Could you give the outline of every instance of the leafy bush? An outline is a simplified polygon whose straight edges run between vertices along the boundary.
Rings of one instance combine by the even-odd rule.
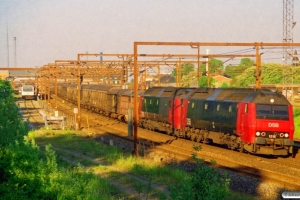
[[[18,112],[19,110],[13,97],[13,91],[9,82],[7,81],[0,80],[0,147],[2,147],[14,142],[16,140],[21,141],[26,134],[27,134],[29,129],[28,126],[28,122],[23,123],[22,119],[22,116],[20,112]]]
[[[16,199],[20,200],[25,199],[95,199],[112,199],[116,193],[116,189],[107,181],[99,178],[92,173],[84,170],[80,165],[73,169],[67,170],[62,168],[58,168],[55,152],[51,149],[51,145],[46,146],[46,150],[45,157],[41,152],[33,139],[30,140],[26,135],[28,132],[28,121],[24,123],[22,120],[22,116],[12,96],[12,89],[9,82],[0,80],[0,189],[1,199]]]
[[[300,122],[299,124],[300,120],[300,109],[294,109],[294,115],[295,131],[294,138],[298,138],[299,140],[300,136]]]
[[[294,117],[296,117],[300,116],[300,109],[295,108],[293,111]]]
[[[51,145],[46,146],[46,154],[45,159],[41,159],[41,155],[38,147],[33,140],[30,142],[26,139],[24,143],[19,143],[17,142],[6,147],[0,154],[0,165],[2,170],[0,176],[1,180],[0,187],[0,191],[2,199],[83,199],[110,199],[116,192],[114,188],[106,181],[98,178],[91,172],[85,171],[79,164],[76,168],[69,170],[63,169],[59,169],[57,165],[55,152],[51,149]]]
[[[229,185],[230,181],[225,175],[221,176],[219,175],[216,169],[210,167],[203,164],[203,160],[196,157],[196,153],[191,156],[196,163],[195,170],[191,173],[191,176],[187,177],[177,184],[170,187],[171,191],[170,195],[172,199],[177,200],[188,200],[192,199],[199,200],[206,199],[204,200],[225,199],[229,196]],[[194,147],[195,151],[199,151],[199,147]]]

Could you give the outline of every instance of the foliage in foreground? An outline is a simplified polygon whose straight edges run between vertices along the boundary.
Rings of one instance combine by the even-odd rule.
[[[50,146],[46,146],[46,155],[42,156],[41,152],[33,140],[29,141],[27,137],[23,138],[28,132],[28,122],[24,123],[12,95],[12,89],[9,82],[0,80],[0,169],[0,189],[1,199],[90,199],[113,199],[116,191],[106,180],[100,179],[91,172],[87,172],[80,166],[68,170],[58,167],[55,153]]]
[[[18,108],[15,102],[14,98],[12,94],[13,90],[9,82],[7,81],[0,80],[0,147],[3,147],[15,141],[13,140],[22,140],[23,136],[25,136],[28,132],[28,122],[23,123],[21,113],[18,112]]]
[[[45,159],[41,159],[41,154],[33,139],[31,143],[26,139],[24,143],[19,143],[11,144],[1,151],[0,158],[1,162],[0,163],[2,171],[1,176],[0,193],[2,194],[2,198],[7,199],[85,199],[110,199],[115,193],[114,187],[102,187],[102,185],[108,186],[110,185],[107,181],[98,179],[91,171],[85,171],[79,164],[76,168],[67,170],[62,168],[58,168],[55,152],[52,150],[50,144],[46,148],[46,154]]]
[[[192,156],[193,160],[197,163],[191,175],[185,178],[180,182],[174,186],[171,186],[171,198],[175,200],[187,200],[191,199],[200,200],[204,200],[225,199],[228,197],[230,189],[229,190],[230,179],[224,174],[223,176],[219,176],[217,170],[204,164],[202,159],[197,158],[196,153],[193,153]],[[199,151],[201,147],[194,146],[195,151]]]

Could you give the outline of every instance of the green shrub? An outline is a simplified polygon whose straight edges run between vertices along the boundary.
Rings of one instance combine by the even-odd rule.
[[[23,123],[21,113],[20,113],[13,96],[13,91],[11,87],[9,82],[7,81],[0,80],[0,147],[2,147],[14,142],[16,140],[21,141],[26,134],[27,134],[29,129],[28,126],[28,122]]]
[[[293,112],[294,112],[294,121],[295,131],[294,138],[296,138],[300,139],[300,109],[295,108]]]
[[[204,200],[226,199],[229,194],[229,186],[230,180],[224,174],[221,176],[219,175],[217,170],[203,164],[203,160],[196,157],[196,153],[191,156],[196,163],[194,171],[191,174],[191,176],[185,178],[177,184],[170,187],[171,193],[170,195],[172,199],[177,200],[188,200],[192,199],[199,200],[206,199]],[[199,151],[200,147],[194,147],[195,151]]]
[[[300,109],[296,108],[293,110],[294,117],[296,117],[300,116]]]
[[[62,168],[58,168],[55,152],[51,149],[51,145],[46,146],[45,157],[41,152],[33,139],[26,136],[28,132],[28,122],[22,122],[22,116],[12,96],[12,89],[9,82],[0,80],[0,189],[1,199],[29,199],[33,200],[38,199],[105,199],[112,199],[117,192],[115,188],[107,181],[99,178],[92,173],[84,170],[80,165],[73,169],[67,170]]]

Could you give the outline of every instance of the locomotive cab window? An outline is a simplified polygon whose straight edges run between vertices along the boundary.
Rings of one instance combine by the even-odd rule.
[[[256,107],[256,118],[259,119],[274,119],[283,120],[287,120],[289,119],[288,112],[288,106],[284,105],[279,105],[261,104],[257,104]]]

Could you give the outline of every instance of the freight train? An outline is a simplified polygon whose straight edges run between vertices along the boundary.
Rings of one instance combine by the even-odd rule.
[[[289,102],[282,94],[271,91],[267,89],[247,89],[198,88],[157,87],[153,87],[143,91],[138,91],[138,97],[139,101],[138,110],[138,122],[139,126],[147,129],[166,133],[172,135],[192,140],[197,142],[221,144],[231,149],[248,152],[255,154],[282,156],[286,156],[293,153],[293,147],[294,123],[292,106]],[[81,97],[81,104],[83,107],[104,115],[126,121],[128,117],[127,112],[128,108],[133,108],[133,91],[116,86],[98,85],[83,85],[80,93]],[[77,84],[60,84],[58,88],[58,95],[75,103],[77,102]]]

